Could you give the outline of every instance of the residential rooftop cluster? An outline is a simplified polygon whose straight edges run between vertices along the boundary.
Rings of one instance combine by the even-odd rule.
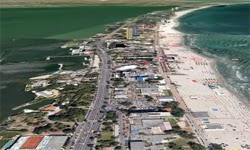
[[[54,149],[54,150],[63,148],[63,147],[66,143],[68,139],[68,137],[64,135],[30,135],[25,136],[17,136],[15,137],[3,146],[2,149],[17,150],[35,150],[33,149],[40,150],[45,150]]]
[[[97,137],[97,144],[92,144],[97,149],[113,149],[150,150],[173,149],[179,148],[184,146],[190,149],[194,145],[204,150],[204,146],[200,145],[192,132],[192,130],[184,116],[184,110],[179,105],[172,93],[170,85],[162,75],[160,71],[161,65],[158,58],[156,45],[157,41],[157,22],[162,17],[168,16],[170,14],[158,12],[158,14],[152,13],[147,16],[141,17],[116,32],[113,36],[106,40],[106,52],[110,55],[112,61],[108,63],[111,65],[112,73],[109,89],[109,100],[103,105],[103,112],[112,111],[116,112],[116,122],[109,122],[113,130],[110,130],[113,134],[112,138],[103,140],[103,136]],[[101,128],[99,132],[100,135],[106,134],[106,128]],[[111,144],[107,145],[108,140]],[[149,21],[143,21],[144,19]]]
[[[170,134],[166,134],[167,131],[171,131],[172,127],[170,123],[170,122],[166,119],[172,115],[168,112],[149,112],[147,113],[131,113],[129,117],[130,122],[130,148],[131,150],[146,149],[150,149],[155,150],[164,149],[165,145],[164,144],[168,142],[168,139],[174,139],[176,135]]]

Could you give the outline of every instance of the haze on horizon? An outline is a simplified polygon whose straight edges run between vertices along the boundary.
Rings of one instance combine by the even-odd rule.
[[[0,3],[0,7],[31,7],[29,6],[36,7],[52,6],[55,7],[60,6],[77,5],[75,6],[82,5],[133,5],[131,6],[136,5],[145,6],[150,5],[154,6],[167,5],[192,6],[197,5],[214,4],[223,3],[221,4],[234,3],[249,3],[249,1],[247,0],[1,0]]]

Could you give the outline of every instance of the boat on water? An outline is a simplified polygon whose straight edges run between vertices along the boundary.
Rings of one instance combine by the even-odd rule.
[[[239,58],[235,58],[231,59],[233,62],[238,62],[239,60]]]

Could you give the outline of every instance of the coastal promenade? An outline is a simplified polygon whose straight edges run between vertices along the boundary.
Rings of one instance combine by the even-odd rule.
[[[173,85],[170,78],[169,78],[168,74],[164,72],[164,67],[163,69],[161,65],[159,65],[158,70],[159,68],[159,73],[163,76],[166,82],[166,85],[168,85],[172,93],[175,98],[175,99],[179,104],[181,108],[185,111],[185,115],[184,116],[188,122],[196,136],[198,141],[203,145],[208,146],[208,144],[209,144],[204,135],[203,129],[195,124],[194,119],[191,113],[177,89],[176,85]],[[159,29],[160,25],[158,24],[157,26],[155,38],[155,47],[157,51],[157,57],[160,58],[159,62],[161,63],[164,60],[160,60],[163,58],[167,57],[166,56],[162,48],[159,44],[159,40],[160,34]]]
[[[210,143],[222,143],[222,146],[226,149],[234,149],[246,147],[249,145],[250,137],[250,111],[242,101],[231,92],[224,87],[223,82],[218,76],[216,71],[214,68],[214,62],[213,60],[197,54],[184,45],[183,38],[183,34],[174,29],[178,23],[178,18],[194,10],[179,11],[166,24],[161,24],[159,28],[159,47],[163,51],[161,53],[162,57],[175,56],[175,62],[164,62],[170,71],[166,73],[164,71],[165,77],[169,83],[172,90],[171,90],[186,112],[185,116],[196,134],[200,142],[206,146]]]

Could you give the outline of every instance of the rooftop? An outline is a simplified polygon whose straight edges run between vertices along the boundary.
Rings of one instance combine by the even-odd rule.
[[[66,142],[68,138],[68,136],[60,135],[62,136],[52,136],[36,135],[32,135],[30,136],[24,136],[19,138],[13,146],[11,146],[10,150],[28,149],[46,150],[57,150],[62,148]]]
[[[36,136],[32,136],[28,137],[28,138],[20,148],[23,149],[36,149],[36,148],[42,140],[43,140],[44,136],[38,136],[40,135]]]
[[[144,150],[145,146],[145,143],[143,142],[136,141],[134,142],[130,142],[130,146],[131,148],[129,149],[134,150]]]

